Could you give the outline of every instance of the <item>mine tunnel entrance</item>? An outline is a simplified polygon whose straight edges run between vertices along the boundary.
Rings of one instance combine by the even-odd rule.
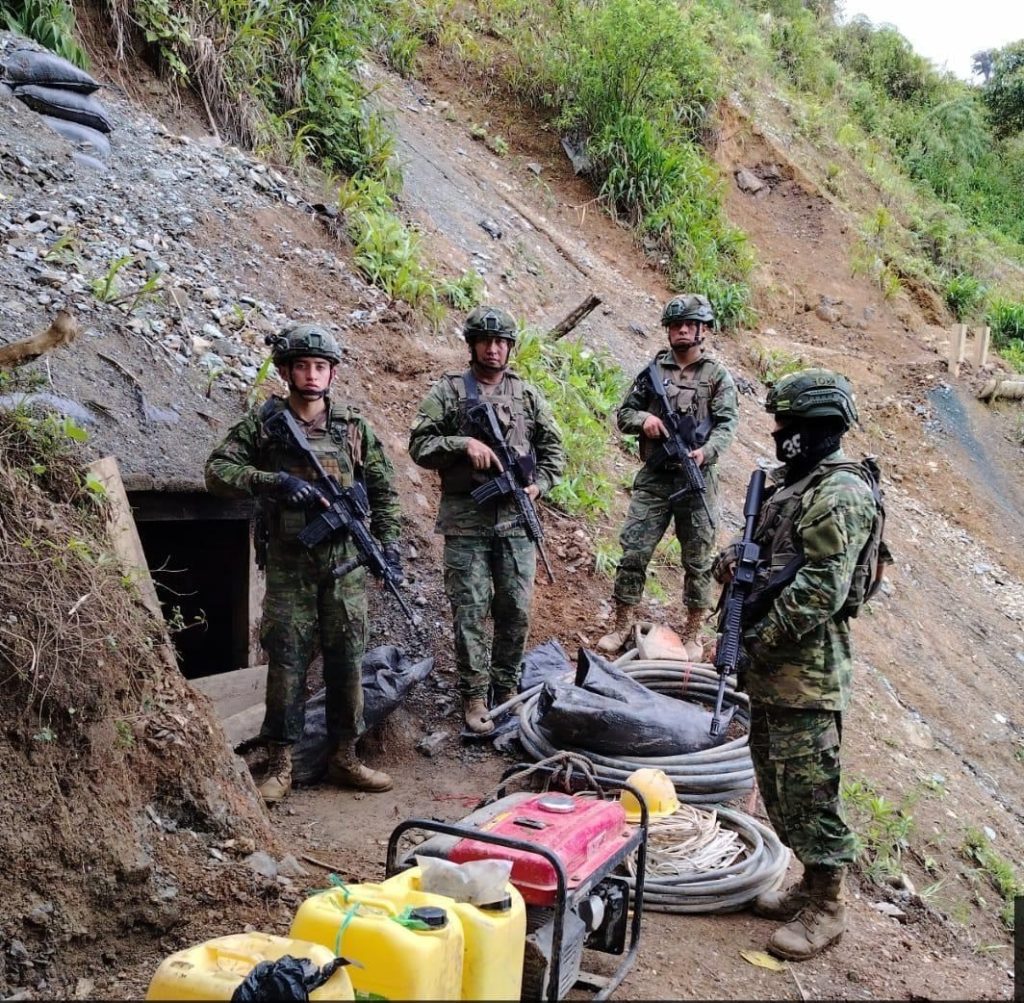
[[[251,501],[225,501],[201,492],[131,491],[128,496],[141,543],[178,656],[183,675],[189,679],[230,671],[259,662],[256,633],[262,589],[261,577],[254,564],[250,529]]]

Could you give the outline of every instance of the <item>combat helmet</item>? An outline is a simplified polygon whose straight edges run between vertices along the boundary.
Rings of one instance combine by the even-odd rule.
[[[478,306],[472,310],[465,320],[463,327],[463,337],[468,342],[477,337],[492,337],[501,338],[515,343],[517,336],[517,329],[516,322],[510,314],[501,308],[490,306]]]
[[[272,357],[275,364],[284,364],[301,357],[315,357],[327,359],[333,366],[341,362],[341,349],[336,338],[321,326],[310,323],[298,323],[283,328],[279,334],[268,336],[265,341],[272,346]]]
[[[825,369],[808,368],[783,376],[769,389],[765,406],[767,412],[783,420],[790,418],[814,418],[839,417],[847,431],[859,418],[852,384],[844,375]]]
[[[673,323],[692,320],[707,324],[714,323],[714,313],[708,298],[699,294],[687,294],[674,297],[665,306],[662,313],[661,324],[666,327]]]

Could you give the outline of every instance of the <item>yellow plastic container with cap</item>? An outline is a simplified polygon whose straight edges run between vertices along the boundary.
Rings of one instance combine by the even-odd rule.
[[[256,932],[220,937],[180,951],[166,958],[159,966],[150,983],[145,999],[155,1001],[229,1001],[239,985],[259,962],[276,961],[287,954],[295,958],[307,958],[321,968],[336,957],[330,949],[311,942]],[[334,972],[322,986],[310,992],[310,999],[330,1001],[351,1000],[355,998],[347,966]]]
[[[290,929],[290,936],[318,944],[353,962],[348,971],[354,990],[391,1000],[451,1000],[460,998],[465,944],[462,923],[451,899],[412,890],[386,889],[376,883],[335,887],[312,895],[298,908]]]
[[[465,1000],[518,1000],[521,992],[526,932],[525,904],[519,891],[512,884],[506,884],[506,897],[495,905],[482,907],[446,898],[450,908],[461,920],[465,940],[460,999]],[[380,886],[401,901],[420,889],[422,869],[417,866],[403,871],[384,881]]]

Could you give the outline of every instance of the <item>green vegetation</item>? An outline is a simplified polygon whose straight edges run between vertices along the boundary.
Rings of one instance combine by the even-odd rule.
[[[873,882],[900,873],[902,856],[914,824],[910,800],[900,806],[880,795],[869,782],[862,780],[850,780],[843,783],[841,791],[842,800],[862,848],[859,865]]]
[[[69,0],[0,0],[0,24],[9,30],[27,36],[79,66],[84,67],[88,64],[85,54],[74,38],[75,16]]]
[[[977,875],[985,877],[1001,898],[1000,918],[1010,931],[1014,930],[1014,897],[1020,895],[1024,895],[1024,883],[1018,878],[1013,864],[1004,858],[992,847],[991,842],[984,833],[976,829],[968,829],[965,837],[962,852],[966,859],[977,865]],[[983,899],[980,904],[985,905]]]
[[[562,434],[568,461],[564,478],[548,497],[549,501],[570,513],[594,516],[610,511],[614,494],[614,486],[606,471],[606,458],[611,437],[611,415],[623,397],[627,382],[620,368],[604,352],[595,352],[577,340],[549,340],[537,331],[528,329],[520,335],[514,357],[515,369],[528,381],[538,388],[550,405]]]

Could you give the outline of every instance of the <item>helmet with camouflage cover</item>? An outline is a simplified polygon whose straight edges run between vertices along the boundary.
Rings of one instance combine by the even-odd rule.
[[[853,388],[849,380],[843,375],[826,369],[808,368],[783,376],[769,390],[765,406],[768,413],[783,421],[790,418],[840,418],[846,431],[859,419]]]
[[[275,365],[285,364],[302,357],[314,357],[327,359],[333,366],[341,362],[341,350],[337,339],[321,326],[310,323],[300,323],[287,326],[278,334],[267,337],[266,342],[272,346],[272,355]]]
[[[662,313],[661,324],[666,327],[674,323],[678,323],[689,320],[710,324],[714,322],[714,312],[707,297],[697,294],[687,294],[674,297],[665,306]]]
[[[490,306],[478,306],[472,310],[465,320],[463,327],[463,337],[468,342],[477,337],[492,337],[501,338],[515,343],[517,336],[517,324],[510,314],[501,308]]]

